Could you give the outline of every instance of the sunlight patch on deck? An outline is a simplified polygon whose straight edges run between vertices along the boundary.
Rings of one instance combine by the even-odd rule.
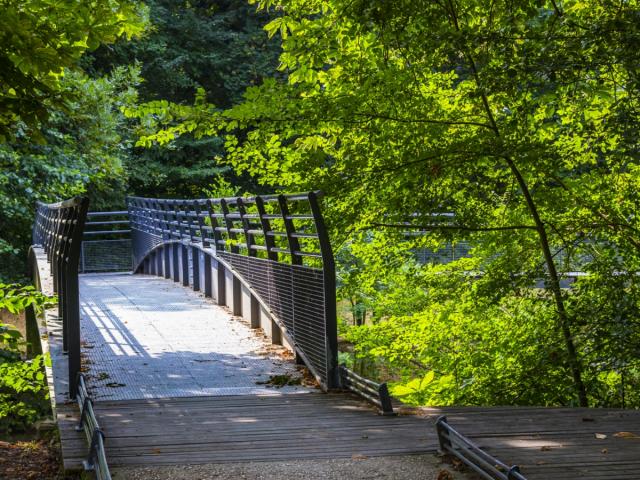
[[[302,386],[269,387],[263,384],[273,375],[301,376],[293,362],[277,356],[267,356],[264,350],[270,345],[265,338],[259,336],[245,324],[232,317],[230,313],[202,295],[169,280],[147,275],[113,274],[80,275],[82,351],[89,389],[96,400],[113,400],[224,395],[299,393],[313,391]]]

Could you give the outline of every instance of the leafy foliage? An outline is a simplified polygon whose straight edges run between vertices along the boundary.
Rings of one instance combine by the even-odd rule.
[[[48,119],[40,128],[46,144],[34,143],[32,136],[18,128],[12,141],[0,145],[0,265],[0,279],[16,280],[22,276],[27,249],[31,242],[31,227],[36,200],[53,201],[83,193],[89,194],[93,207],[100,209],[107,201],[117,205],[123,203],[126,179],[123,164],[130,147],[128,128],[120,109],[136,101],[135,87],[139,80],[137,68],[121,68],[114,70],[108,77],[92,79],[79,72],[68,72],[60,82],[68,97],[69,110],[51,110]]]
[[[14,126],[18,121],[30,129],[32,134],[37,134],[37,127],[48,118],[51,108],[69,107],[66,103],[71,94],[62,82],[66,69],[74,68],[83,53],[96,48],[102,43],[112,42],[122,36],[130,38],[141,34],[146,24],[146,8],[141,2],[124,0],[99,0],[91,2],[76,1],[64,2],[52,0],[11,0],[0,3],[0,116],[0,141],[15,134]]]
[[[399,314],[376,307],[373,326],[358,329],[360,352],[392,364],[413,354],[427,372],[398,364],[400,381],[411,382],[435,370],[434,378],[417,386],[431,392],[421,400],[434,403],[465,402],[513,402],[553,404],[620,404],[623,395],[611,393],[617,379],[638,383],[638,272],[640,268],[640,198],[638,52],[640,5],[635,1],[501,1],[485,0],[372,2],[345,0],[266,0],[258,6],[282,12],[264,29],[283,40],[279,66],[287,78],[275,77],[247,90],[243,103],[221,112],[202,101],[178,111],[156,102],[139,114],[148,133],[139,143],[146,145],[166,143],[187,132],[202,138],[226,133],[226,161],[239,172],[255,176],[265,185],[293,190],[323,189],[328,192],[334,241],[339,244],[357,232],[378,232],[382,235],[359,237],[363,256],[357,275],[377,298],[406,299]],[[455,270],[438,272],[443,281],[433,282],[430,267],[407,269],[407,249],[440,246],[448,241],[468,241],[474,264],[458,262],[467,272],[460,284]],[[577,270],[585,274],[569,289],[567,279]],[[444,347],[452,337],[462,359]],[[456,284],[455,300],[441,301]],[[392,265],[381,271],[376,255]],[[518,392],[516,381],[528,386],[528,392]]]
[[[45,356],[37,356],[30,360],[24,360],[21,349],[25,344],[19,331],[9,325],[0,323],[0,432],[4,432],[24,429],[49,411],[48,390],[44,373]],[[0,284],[0,311],[5,309],[14,314],[22,313],[27,307],[32,307],[37,313],[41,311],[50,299],[28,286]]]
[[[243,0],[208,0],[199,2],[167,0],[149,0],[152,31],[143,38],[98,49],[85,64],[88,71],[101,75],[107,73],[115,65],[127,65],[134,59],[139,63],[144,81],[139,87],[140,100],[166,105],[170,102],[181,104],[193,102],[198,90],[206,91],[206,99],[219,107],[226,108],[240,100],[243,92],[248,86],[259,84],[264,76],[271,74],[275,69],[279,47],[275,39],[270,41],[261,29],[272,15],[257,12]],[[252,183],[247,176],[238,177],[226,166],[219,165],[215,158],[223,152],[224,139],[215,137],[197,139],[187,133],[164,148],[135,149],[127,165],[130,189],[138,195],[155,196],[188,197],[200,196],[215,176],[223,175],[245,188]]]
[[[37,290],[32,286],[28,285],[8,284],[4,284],[0,283],[0,310],[6,310],[15,315],[21,313],[29,307],[34,309],[35,313],[41,313],[44,307],[50,303],[51,299]]]

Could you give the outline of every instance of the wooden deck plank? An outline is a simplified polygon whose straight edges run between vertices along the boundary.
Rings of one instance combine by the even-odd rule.
[[[97,403],[96,410],[107,435],[107,453],[113,466],[164,465],[191,463],[217,463],[305,459],[348,458],[354,455],[379,456],[436,453],[437,441],[434,425],[437,416],[445,414],[458,430],[507,463],[519,464],[530,480],[577,478],[598,480],[606,478],[638,478],[640,440],[613,437],[617,431],[640,431],[640,412],[624,410],[543,408],[435,408],[412,410],[418,415],[379,416],[357,398],[344,394],[308,394],[276,397],[247,396],[179,398]],[[608,434],[605,440],[596,439],[595,432]]]

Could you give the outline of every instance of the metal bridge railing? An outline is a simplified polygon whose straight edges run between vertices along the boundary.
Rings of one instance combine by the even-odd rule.
[[[80,273],[131,271],[133,267],[132,246],[129,224],[128,211],[106,211],[104,212],[88,212],[86,226],[81,247],[80,262]]]
[[[233,275],[231,308],[235,315],[242,315],[242,287],[251,291],[251,316],[265,310],[325,389],[339,388],[337,357],[337,335],[334,258],[319,204],[321,192],[311,192],[303,194],[182,200],[129,197],[128,206],[133,243],[134,270],[170,278],[212,296],[212,285],[216,284],[218,303],[227,296],[225,272]],[[217,274],[212,282],[212,271]]]
[[[449,425],[445,416],[440,416],[436,422],[436,428],[441,452],[450,454],[462,461],[466,465],[483,478],[489,480],[527,480],[521,473],[518,466],[508,466],[499,460],[485,452],[478,446],[472,442]]]
[[[391,399],[386,382],[380,384],[365,378],[348,369],[345,365],[340,365],[340,374],[342,387],[351,391],[362,397],[379,408],[381,415],[395,415]]]
[[[33,229],[33,246],[43,248],[51,267],[51,274],[53,278],[53,288],[58,297],[58,315],[62,318],[63,330],[63,349],[68,355],[69,392],[70,398],[75,398],[77,389],[77,376],[80,370],[81,361],[79,292],[78,275],[80,249],[89,201],[84,196],[48,205],[38,201]],[[29,253],[32,262],[34,253],[33,248]]]
[[[76,428],[77,431],[84,431],[85,435],[90,446],[87,458],[83,463],[84,469],[95,473],[97,480],[111,480],[111,476],[105,454],[104,443],[105,436],[99,425],[93,409],[93,403],[89,395],[83,374],[78,374],[78,391],[76,399],[80,409],[80,421]]]

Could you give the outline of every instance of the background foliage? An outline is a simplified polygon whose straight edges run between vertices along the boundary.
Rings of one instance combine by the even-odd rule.
[[[281,70],[287,79],[277,76],[247,90],[243,102],[220,113],[202,100],[189,109],[154,102],[137,112],[148,132],[141,145],[164,144],[187,132],[202,138],[226,133],[226,161],[239,173],[248,173],[273,188],[292,190],[325,189],[329,194],[328,206],[336,245],[346,242],[359,252],[348,276],[362,286],[361,300],[370,302],[373,324],[352,331],[358,353],[391,368],[400,388],[418,389],[414,400],[432,403],[514,403],[625,405],[638,384],[638,284],[640,226],[637,213],[640,165],[638,157],[638,4],[634,1],[522,1],[461,0],[396,2],[267,0],[257,5],[283,13],[266,26],[267,33],[282,38]],[[432,266],[411,266],[413,248],[436,248],[452,241],[470,243],[472,262],[460,259],[433,277]]]
[[[135,60],[140,66],[143,80],[138,89],[141,102],[156,101],[189,104],[193,102],[198,88],[206,92],[206,99],[220,108],[227,108],[238,102],[247,87],[261,83],[263,77],[271,75],[275,70],[279,48],[278,41],[268,39],[262,28],[272,16],[264,12],[258,12],[244,0],[207,0],[198,2],[166,0],[149,0],[151,28],[146,37],[133,41],[123,41],[99,49],[85,60],[87,70],[96,74],[105,74],[117,65],[128,65]],[[255,183],[247,176],[236,175],[227,165],[221,165],[214,159],[223,153],[223,139],[217,137],[195,138],[191,135],[184,135],[164,148],[153,147],[132,150],[127,162],[128,182],[131,191],[143,196],[188,198],[201,196],[203,188],[207,188],[216,176],[223,175],[234,183],[248,189],[255,189]]]
[[[339,293],[348,310],[341,329],[359,359],[375,367],[374,374],[394,382],[394,393],[410,402],[434,404],[512,404],[640,406],[640,215],[640,146],[638,142],[640,6],[637,1],[589,0],[463,0],[374,2],[361,0],[266,0],[147,1],[150,23],[146,36],[128,41],[146,26],[147,7],[128,1],[95,2],[93,10],[71,3],[35,1],[3,3],[0,24],[13,34],[0,36],[1,87],[0,108],[0,256],[4,278],[20,272],[35,198],[50,200],[87,191],[95,208],[121,205],[124,194],[194,197],[206,192],[326,190],[326,210],[339,263]],[[469,254],[445,264],[418,261],[418,253],[464,242]]]
[[[48,400],[48,387],[45,379],[44,366],[46,358],[40,355],[28,360],[24,356],[24,350],[25,344],[19,331],[7,324],[0,323],[0,434],[24,429],[50,411],[50,406]],[[6,310],[13,314],[21,314],[29,307],[40,313],[49,300],[31,287],[22,287],[18,285],[0,284],[0,311]]]

